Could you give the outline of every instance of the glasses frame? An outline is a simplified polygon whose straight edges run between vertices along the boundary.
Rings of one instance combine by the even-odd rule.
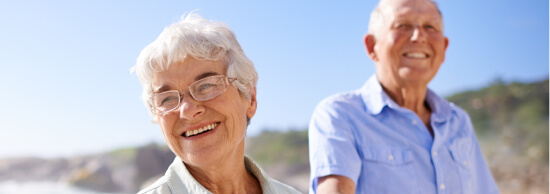
[[[187,90],[182,90],[181,92],[177,90],[170,90],[154,94],[149,98],[149,102],[153,110],[154,110],[153,113],[157,115],[164,115],[177,109],[181,106],[183,98],[182,91],[190,95],[193,100],[201,102],[207,101],[215,98],[223,94],[232,83],[238,79],[236,78],[228,78],[227,76],[223,75],[215,75],[213,76],[209,76],[196,81],[189,85]],[[223,77],[224,79],[224,87],[223,91],[216,95],[206,99],[202,99],[200,100],[196,99],[194,95],[191,91],[191,89],[193,85],[206,79],[212,78],[214,77]],[[167,93],[169,92],[176,92],[178,95],[178,105],[174,107],[174,108],[167,111],[161,112],[159,112],[158,107],[154,105],[153,100],[156,96]]]

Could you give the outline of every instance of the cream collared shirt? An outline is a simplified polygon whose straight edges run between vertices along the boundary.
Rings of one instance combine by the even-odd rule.
[[[148,188],[142,190],[137,194],[209,194],[213,193],[209,191],[198,182],[196,180],[189,172],[180,158],[176,157],[168,169],[164,176],[160,178]],[[289,186],[268,177],[262,169],[251,159],[245,156],[244,160],[246,169],[256,177],[260,183],[263,194],[299,194],[300,192]]]

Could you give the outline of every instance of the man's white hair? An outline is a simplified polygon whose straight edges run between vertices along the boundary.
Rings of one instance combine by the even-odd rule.
[[[372,35],[376,38],[378,35],[379,30],[384,27],[384,24],[386,24],[386,16],[384,12],[385,11],[384,9],[388,1],[389,0],[380,0],[378,4],[371,13],[369,22],[368,31],[367,33]],[[436,2],[429,0],[427,1],[429,1],[433,4],[440,16],[442,17],[442,14]],[[443,27],[443,22],[442,25]]]

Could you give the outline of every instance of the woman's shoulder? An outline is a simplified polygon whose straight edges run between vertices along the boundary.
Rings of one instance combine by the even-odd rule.
[[[273,190],[275,190],[275,193],[280,194],[302,194],[299,191],[285,184],[273,179],[269,178],[270,185],[272,186]]]
[[[264,194],[300,194],[301,192],[285,184],[273,179],[268,176],[267,175],[263,169],[251,158],[247,156],[245,156],[245,166],[248,172],[252,174],[257,178],[261,185]]]
[[[162,194],[171,193],[171,191],[168,185],[168,179],[165,177],[167,176],[162,176],[156,181],[152,184],[146,188],[138,192],[138,194]]]

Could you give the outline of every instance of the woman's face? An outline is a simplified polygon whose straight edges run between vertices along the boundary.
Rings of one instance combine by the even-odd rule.
[[[158,93],[171,90],[178,90],[183,98],[178,108],[165,114],[156,115],[164,136],[169,146],[176,155],[189,165],[200,166],[216,163],[229,158],[233,154],[244,151],[244,142],[247,123],[247,117],[252,118],[256,110],[256,100],[255,91],[253,91],[250,100],[241,95],[236,87],[229,85],[226,91],[220,95],[212,99],[204,101],[197,101],[189,95],[189,85],[203,78],[216,75],[225,75],[227,70],[223,62],[217,61],[198,60],[188,57],[183,63],[173,64],[165,71],[155,73],[153,84],[154,93]],[[205,131],[196,135],[188,136],[195,130]]]

